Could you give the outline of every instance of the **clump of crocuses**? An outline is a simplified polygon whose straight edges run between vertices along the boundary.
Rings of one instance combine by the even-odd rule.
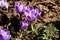
[[[40,9],[35,8],[32,6],[26,6],[21,3],[15,3],[14,8],[15,6],[16,11],[21,14],[22,14],[23,11],[24,13],[24,14],[26,17],[27,21],[32,21],[40,16],[42,12]],[[28,27],[28,23],[24,21],[22,21],[22,24],[21,29],[26,29]]]
[[[9,6],[7,2],[7,0],[0,0],[0,7],[4,7],[8,9],[8,5]]]
[[[24,13],[28,21],[32,21],[41,15],[41,11],[38,9],[34,9],[34,7],[25,6],[24,9]]]
[[[0,29],[0,40],[10,40],[11,36],[10,33],[11,32],[6,29]]]
[[[31,6],[25,6],[21,3],[16,3],[14,6],[18,13],[22,14],[23,11],[24,13],[24,14],[26,17],[28,21],[32,21],[33,20],[41,15],[41,10],[37,9],[33,9],[35,8],[33,6],[29,7]]]

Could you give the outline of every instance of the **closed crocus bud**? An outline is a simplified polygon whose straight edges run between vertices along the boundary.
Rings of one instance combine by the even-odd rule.
[[[34,9],[30,11],[28,16],[25,17],[30,21],[32,21],[36,18],[35,14]]]
[[[24,15],[27,16],[29,15],[30,11],[28,6],[25,6],[24,9]]]
[[[1,0],[0,3],[0,7],[4,7],[8,9],[8,5],[9,6],[6,0]]]
[[[17,12],[20,13],[23,11],[24,5],[21,3],[15,3],[15,5],[14,6]]]
[[[10,40],[11,36],[9,31],[6,29],[0,29],[0,40]]]
[[[29,11],[33,9],[34,9],[34,7],[24,6],[23,12],[27,11],[28,10]]]
[[[28,21],[26,19],[25,21],[21,21],[21,25],[20,23],[21,27],[21,30],[24,30],[28,28]]]
[[[25,7],[25,9],[24,13],[27,19],[27,20],[31,21],[35,19],[36,18],[35,15],[35,11],[33,7]]]
[[[41,16],[42,11],[38,9],[35,9],[35,16],[37,17]]]

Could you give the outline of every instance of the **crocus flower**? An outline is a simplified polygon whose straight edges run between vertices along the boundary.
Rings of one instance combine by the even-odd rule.
[[[42,12],[41,10],[37,9],[35,9],[35,14],[36,18],[40,16]]]
[[[29,15],[25,17],[30,21],[34,20],[36,18],[34,10],[32,10],[27,14]]]
[[[6,29],[0,29],[0,40],[10,40],[11,36],[9,31]]]
[[[29,21],[31,21],[40,16],[41,15],[41,11],[38,9],[34,9],[34,7],[30,7],[26,6],[25,8],[24,6],[24,13],[26,17]]]
[[[27,10],[29,11],[35,8],[32,6],[33,7],[25,6],[24,6],[23,12],[24,12]]]
[[[8,5],[9,6],[6,0],[1,0],[0,3],[0,7],[4,7],[8,9]]]
[[[15,8],[19,13],[24,12],[25,17],[26,15],[27,20],[31,21],[40,16],[41,15],[41,11],[38,9],[34,9],[34,7],[32,6],[25,6],[21,3],[17,3],[16,5],[15,3]]]
[[[15,5],[14,6],[17,11],[17,12],[21,13],[23,11],[24,5],[21,3],[15,3]]]
[[[31,7],[25,6],[24,9],[24,13],[27,19],[30,21],[35,19],[34,12],[32,11],[34,11],[33,7]],[[33,13],[32,14],[32,12],[33,12]]]
[[[28,21],[26,19],[25,21],[21,21],[21,30],[27,29],[28,27]]]

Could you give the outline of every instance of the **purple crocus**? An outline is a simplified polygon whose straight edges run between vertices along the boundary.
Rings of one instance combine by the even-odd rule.
[[[25,6],[24,9],[24,13],[26,17],[29,21],[31,21],[35,19],[34,12],[34,8],[32,7]],[[33,12],[33,13],[32,14],[32,12]]]
[[[8,5],[9,6],[6,0],[1,0],[0,3],[0,7],[4,7],[8,9]]]
[[[34,10],[30,10],[30,13],[29,11],[28,16],[25,17],[30,21],[34,20],[36,18]]]
[[[38,9],[35,9],[35,15],[37,19],[40,15],[41,15],[42,11]]]
[[[27,29],[28,27],[28,21],[26,19],[25,21],[21,21],[21,30]]]
[[[26,6],[24,8],[24,13],[26,17],[29,21],[31,21],[35,19],[41,15],[41,11],[38,9],[34,9],[34,7],[30,7]]]
[[[15,5],[14,6],[17,11],[17,12],[21,13],[23,11],[24,5],[21,3],[15,3]]]
[[[18,4],[15,4],[14,8],[15,6],[15,8],[19,13],[24,12],[25,17],[26,15],[27,20],[31,21],[35,19],[41,15],[41,11],[38,9],[34,9],[34,7],[32,6],[25,6],[21,3],[16,3]]]
[[[6,29],[0,29],[0,40],[10,40],[11,36],[9,31]]]

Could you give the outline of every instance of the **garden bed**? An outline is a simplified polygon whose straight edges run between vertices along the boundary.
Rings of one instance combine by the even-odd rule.
[[[59,33],[60,27],[59,29],[60,25],[60,1],[58,0],[7,0],[7,1],[9,5],[8,9],[7,9],[4,7],[0,7],[0,28],[9,30],[11,35],[11,36],[10,40],[59,40]],[[31,21],[28,21],[28,27],[26,29],[22,30],[23,28],[21,30],[21,26],[20,22],[28,19],[26,17],[24,14],[24,13],[23,11],[21,15],[15,8],[15,4],[17,3],[23,3],[21,4],[31,7],[29,6],[33,6],[33,7],[41,10],[41,15],[37,18]]]

